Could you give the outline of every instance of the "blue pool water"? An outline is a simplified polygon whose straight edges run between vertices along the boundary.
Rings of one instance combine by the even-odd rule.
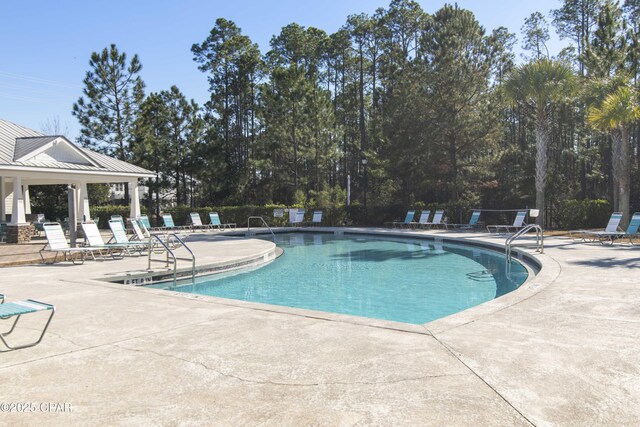
[[[208,276],[197,279],[195,284],[179,286],[173,289],[177,291],[293,307],[354,315],[417,324],[421,324],[455,313],[501,296],[515,289],[526,280],[528,272],[520,263],[513,261],[508,274],[504,256],[495,252],[465,245],[439,244],[424,240],[353,235],[340,237],[329,234],[292,233],[276,236],[276,243],[284,249],[284,254],[270,264],[255,270],[223,276]]]

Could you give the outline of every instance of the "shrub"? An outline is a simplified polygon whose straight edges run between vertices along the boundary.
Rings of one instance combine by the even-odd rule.
[[[554,225],[560,229],[567,230],[585,228],[603,228],[611,214],[611,207],[609,202],[605,200],[571,200],[566,200],[560,203],[554,213]]]

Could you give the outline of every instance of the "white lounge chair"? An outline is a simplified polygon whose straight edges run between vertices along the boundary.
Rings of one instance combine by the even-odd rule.
[[[190,213],[191,226],[194,231],[197,230],[203,230],[210,229],[212,228],[210,224],[209,225],[205,225],[203,224],[199,214],[197,212],[194,212]]]
[[[524,221],[526,217],[527,211],[526,210],[522,211],[518,211],[518,212],[514,221],[512,225],[488,225],[486,230],[490,233],[499,233],[502,229],[506,233],[510,232],[511,230],[516,231],[524,227]]]
[[[426,228],[429,223],[429,219],[431,211],[429,210],[423,210],[421,213],[417,223],[416,222],[416,227],[420,227],[420,228],[424,227]]]
[[[80,264],[84,263],[85,257],[87,253],[93,256],[92,249],[88,247],[70,247],[66,239],[62,226],[58,223],[45,223],[43,226],[47,242],[39,252],[43,263],[46,263],[43,252],[54,252],[55,254],[53,261],[49,263],[51,264],[55,263],[59,253],[63,253],[63,261],[69,260],[74,264],[76,264],[78,260],[74,255],[78,253]]]
[[[584,229],[574,230],[569,231],[570,237],[574,240],[579,240],[585,242],[588,238],[590,242],[598,238],[597,233],[601,232],[608,233],[616,233],[621,231],[619,225],[622,219],[623,215],[621,212],[613,212],[610,217],[606,227],[604,230],[588,230]]]
[[[46,332],[55,312],[55,308],[53,305],[29,299],[29,300],[10,302],[0,304],[0,320],[7,320],[15,318],[11,327],[7,332],[0,332],[0,339],[6,347],[11,350],[15,350],[34,346],[41,342]],[[6,338],[13,333],[18,322],[22,316],[43,311],[51,311],[51,312],[37,340],[24,344],[15,345],[8,342]],[[4,296],[1,298],[4,300]]]
[[[85,247],[88,247],[98,252],[102,256],[106,255],[102,251],[114,258],[121,256],[126,249],[126,245],[115,243],[105,243],[96,224],[92,222],[90,223],[82,223],[81,226],[85,240]],[[91,254],[95,261],[96,260],[95,253],[93,250]]]
[[[592,241],[598,240],[602,244],[606,243],[613,244],[616,239],[628,238],[631,245],[633,245],[633,238],[638,236],[638,230],[640,226],[640,211],[633,214],[626,231],[618,231],[619,226],[616,224],[616,230],[610,231],[605,230],[603,231],[584,231],[585,238],[591,238]],[[611,228],[613,228],[612,224]]]
[[[291,208],[293,209],[289,209],[289,224],[293,226],[300,225],[302,225],[304,219],[305,209],[299,209]]]
[[[434,216],[432,221],[425,224],[424,225],[425,227],[430,229],[436,227],[444,226],[443,219],[444,214],[444,210],[440,209],[435,211]]]

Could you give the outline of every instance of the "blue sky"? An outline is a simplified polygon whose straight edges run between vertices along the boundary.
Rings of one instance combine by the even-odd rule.
[[[147,86],[147,92],[166,89],[176,84],[186,96],[202,104],[208,97],[206,76],[198,71],[190,51],[191,44],[203,42],[218,17],[233,20],[264,52],[268,51],[270,38],[284,26],[294,22],[304,26],[315,26],[332,34],[344,24],[348,15],[362,12],[371,14],[379,7],[387,7],[390,0],[270,0],[221,0],[145,1],[138,0],[54,1],[37,0],[33,1],[6,1],[2,6],[3,17],[0,34],[0,117],[37,130],[48,120],[58,117],[72,140],[78,135],[78,125],[71,113],[72,104],[81,96],[82,83],[91,53],[99,51],[113,43],[130,56],[137,52],[143,65],[142,76]],[[459,6],[473,11],[480,23],[489,31],[502,25],[518,35],[525,18],[537,10],[548,16],[549,10],[560,6],[560,0],[457,0]],[[418,0],[424,10],[433,14],[445,1]],[[549,47],[552,55],[557,53],[563,44],[554,38]]]

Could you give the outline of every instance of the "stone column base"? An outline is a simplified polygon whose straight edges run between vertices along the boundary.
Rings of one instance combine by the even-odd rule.
[[[18,225],[12,224],[7,224],[7,229],[6,242],[16,244],[29,243],[33,234],[33,226],[30,224],[22,224]]]

